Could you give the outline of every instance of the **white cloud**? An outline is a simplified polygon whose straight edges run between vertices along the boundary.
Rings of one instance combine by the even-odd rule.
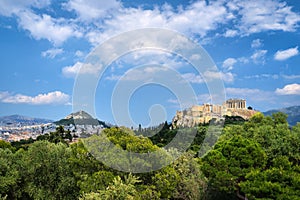
[[[174,8],[167,3],[160,7],[158,6],[154,9],[144,9],[143,7],[133,8],[124,7],[121,1],[115,0],[108,1],[88,0],[70,0],[61,3],[60,7],[70,12],[69,18],[54,18],[50,13],[38,15],[35,8],[44,8],[51,5],[51,0],[26,0],[20,1],[2,0],[0,3],[0,14],[7,16],[16,16],[19,20],[19,26],[24,29],[29,31],[32,37],[36,39],[46,39],[57,45],[59,45],[71,37],[80,37],[83,35],[91,44],[96,45],[117,34],[134,29],[150,27],[172,29],[180,32],[190,37],[200,36],[202,39],[207,36],[209,32],[218,30],[225,25],[230,25],[231,29],[225,29],[224,37],[235,37],[239,35],[243,36],[264,31],[295,31],[297,26],[300,21],[300,15],[292,11],[292,7],[278,0],[256,0],[255,2],[248,0],[233,0],[228,3],[223,0],[211,1],[208,3],[205,1],[195,1],[187,6]]]
[[[269,79],[271,78],[275,80],[279,78],[279,75],[277,74],[257,74],[255,75],[246,76],[243,78],[250,79],[254,79],[252,78],[257,79]]]
[[[82,57],[86,54],[85,53],[79,50],[78,49],[75,53],[75,56],[78,57]]]
[[[121,79],[123,77],[120,75],[111,74],[110,76],[105,77],[105,80],[113,81],[117,81]]]
[[[69,38],[72,37],[81,37],[82,33],[77,30],[72,25],[68,25],[65,19],[56,19],[51,17],[50,15],[44,14],[41,16],[37,15],[30,11],[25,11],[18,14],[20,15],[19,24],[23,29],[28,30],[33,37],[38,40],[42,39],[46,39],[56,45],[60,45],[61,44]]]
[[[253,95],[257,94],[261,92],[259,89],[255,89],[243,88],[226,88],[226,92],[231,95],[245,95],[245,94],[249,95]]]
[[[125,81],[144,81],[146,82],[155,78],[159,80],[159,79],[163,79],[166,74],[165,72],[171,69],[171,68],[159,66],[160,67],[154,66],[144,66],[146,67],[134,68],[132,69],[127,71],[125,74],[121,75],[117,75],[113,74],[107,77],[104,78],[107,80],[116,81],[120,80]]]
[[[174,105],[171,105],[176,108],[181,110],[189,108],[194,105],[195,105],[195,102],[198,102],[196,98],[194,98],[196,101],[186,99],[186,101],[182,102],[181,102],[177,99],[168,99],[167,102]]]
[[[300,79],[300,75],[282,75],[283,78],[288,79]]]
[[[94,65],[87,63],[77,62],[72,66],[67,66],[62,69],[62,73],[65,77],[70,78],[74,78],[79,73],[84,74],[97,75],[99,71],[102,67],[103,66],[97,65],[99,66],[94,66]]]
[[[13,14],[17,14],[22,11],[25,10],[29,9],[31,7],[38,8],[42,8],[47,6],[50,5],[51,1],[52,0],[1,0],[0,3],[0,14],[6,16],[10,16]]]
[[[230,83],[234,81],[234,74],[233,74],[230,72],[225,72],[227,73],[222,72],[208,71],[207,71],[203,73],[203,75],[206,81],[210,81],[218,79],[223,80],[225,82]]]
[[[81,66],[82,68],[83,63],[79,62],[77,62],[72,66],[67,66],[62,69],[62,73],[65,77],[72,78],[76,77],[76,76],[80,70]]]
[[[228,30],[224,33],[224,37],[234,37],[238,35],[238,31],[236,30]]]
[[[226,8],[222,4],[222,3],[217,1],[213,1],[208,4],[204,1],[196,1],[196,2],[187,7],[187,9],[181,12],[173,14],[168,22],[167,26],[181,32],[190,34],[191,31],[194,34],[198,34],[203,37],[208,33],[206,32],[213,30],[217,28],[218,24],[222,24],[225,23],[231,19],[231,14],[226,12]]]
[[[143,71],[137,69],[135,73],[142,73],[140,77],[144,77],[143,73],[148,73],[152,74],[152,70],[158,70],[159,68],[164,71],[164,69],[169,68],[176,70],[180,68],[187,67],[194,69],[192,66],[180,57],[167,52],[154,50],[143,50],[139,51],[135,51],[122,56],[116,60],[110,65],[108,69],[110,70],[111,74],[104,79],[114,81],[119,80],[121,76],[119,74],[123,73],[124,71],[132,69],[133,67],[144,66],[146,65],[150,67],[143,69]],[[101,66],[94,67],[91,65],[84,64],[83,62],[77,62],[73,65],[63,67],[62,72],[63,76],[70,78],[74,78],[79,72],[83,74],[97,74],[101,68]],[[198,59],[201,55],[196,54],[192,55],[192,59]],[[128,79],[128,76],[125,77]],[[81,67],[84,66],[84,68]]]
[[[237,60],[233,58],[230,58],[226,59],[223,63],[222,67],[227,70],[232,70],[234,66],[237,62]]]
[[[265,62],[265,56],[267,52],[267,50],[256,50],[252,56],[251,57],[251,58],[255,64],[263,64],[264,66]]]
[[[228,73],[221,72],[207,71],[203,73],[201,77],[201,75],[197,75],[193,73],[188,73],[182,74],[182,77],[187,81],[191,83],[195,83],[199,84],[203,83],[208,82],[219,79],[225,82],[230,83],[234,81],[234,76],[232,73],[228,72]]]
[[[54,49],[50,49],[46,51],[44,51],[40,54],[44,57],[45,57],[53,59],[58,55],[63,53],[65,51],[61,48],[52,48]]]
[[[193,54],[190,58],[190,60],[196,61],[201,59],[201,55],[199,54]]]
[[[112,64],[110,69],[114,73],[118,70],[123,70],[128,68],[129,69],[135,66],[149,65],[167,67],[174,69],[178,69],[183,68],[192,67],[191,65],[184,60],[179,56],[166,52],[157,50],[141,50],[139,51],[135,51],[123,56],[117,60]],[[191,60],[195,60],[199,59],[201,55],[195,54],[193,54],[190,58]]]
[[[214,31],[224,24],[229,25],[234,28],[225,30],[224,37],[231,37],[242,36],[265,31],[274,31],[278,30],[289,31],[295,31],[298,23],[300,22],[300,15],[292,11],[292,7],[289,6],[276,0],[258,0],[253,3],[252,1],[234,0],[228,4],[221,0],[217,1],[212,1],[208,4],[204,1],[197,1],[191,4],[184,9],[180,8],[175,9],[166,3],[163,7],[157,7],[153,10],[147,10],[140,8],[126,8],[122,7],[111,15],[111,18],[99,19],[104,21],[100,26],[103,31],[95,29],[91,30],[85,35],[92,44],[96,45],[119,33],[138,28],[153,27],[166,28],[173,29],[192,37],[196,35],[204,38],[210,31]],[[257,46],[259,44],[252,44]]]
[[[260,32],[273,30],[274,31],[296,31],[297,24],[300,22],[300,15],[292,11],[292,7],[287,5],[285,2],[281,2],[276,0],[256,0],[255,2],[247,0],[235,0],[233,2],[238,9],[238,13],[241,17],[241,19],[238,26],[243,34],[247,35]]]
[[[198,99],[199,104],[210,103],[212,102],[212,96],[209,94],[201,94],[197,96],[197,101]],[[218,98],[217,96],[216,98]]]
[[[0,100],[4,99],[8,97],[9,97],[10,93],[9,95],[9,92],[5,91],[7,92],[0,92]]]
[[[258,39],[256,39],[252,41],[251,47],[254,48],[258,48],[263,46],[262,40]]]
[[[208,31],[215,30],[219,24],[223,24],[230,20],[231,14],[226,12],[226,8],[219,2],[212,2],[208,5],[203,1],[198,1],[187,6],[184,10],[179,8],[176,10],[171,9],[169,5],[165,4],[165,6],[161,8],[157,8],[153,10],[145,10],[141,8],[124,8],[115,13],[111,19],[104,19],[103,24],[100,26],[106,31],[100,31],[95,29],[88,32],[86,36],[92,44],[96,45],[117,34],[127,31],[140,28],[166,28],[176,30],[189,36],[198,35],[204,37]]]
[[[187,81],[191,83],[196,83],[200,84],[198,83],[203,83],[205,82],[203,78],[202,77],[202,76],[194,74],[195,73],[186,73],[181,76]]]
[[[300,84],[298,84],[294,83],[294,84],[285,85],[282,89],[278,88],[276,89],[275,93],[279,95],[300,95]]]
[[[275,60],[279,60],[280,61],[288,59],[299,54],[298,47],[297,45],[296,47],[285,50],[280,50],[275,53],[274,58]]]
[[[102,0],[70,0],[69,2],[65,4],[65,8],[70,11],[74,10],[82,21],[89,21],[94,19],[106,17],[108,15],[107,12],[112,9],[117,9],[121,7],[121,3],[119,1],[113,0],[106,1]]]
[[[249,63],[249,59],[245,57],[240,57],[239,59],[238,57],[238,61],[245,64]]]
[[[223,72],[222,71],[221,76],[223,81],[227,83],[232,83],[234,80],[234,74],[230,72],[225,73]]]
[[[70,96],[60,91],[53,91],[55,92],[51,92],[44,94],[39,94],[36,96],[30,96],[19,94],[13,95],[7,92],[0,92],[0,101],[4,103],[21,104],[41,105],[54,104],[61,104],[65,105],[69,104]]]
[[[247,100],[247,101],[249,100],[253,102],[266,102],[266,101],[270,102],[270,103],[274,101],[274,94],[273,92],[265,91],[259,89],[245,88],[226,88],[226,94],[227,98],[243,98]]]

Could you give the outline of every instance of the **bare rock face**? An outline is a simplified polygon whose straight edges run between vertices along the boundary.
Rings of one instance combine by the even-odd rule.
[[[221,120],[225,116],[239,116],[246,120],[247,120],[257,112],[257,111],[246,109],[246,101],[241,99],[229,99],[221,105],[214,105],[210,104],[196,105],[182,111],[177,111],[172,121],[173,128],[184,127],[192,127],[196,126],[200,124],[204,124],[209,123],[213,119],[217,120]]]
[[[247,120],[251,117],[256,113],[258,112],[254,110],[242,109],[228,109],[227,112],[227,116],[239,116],[246,120]]]

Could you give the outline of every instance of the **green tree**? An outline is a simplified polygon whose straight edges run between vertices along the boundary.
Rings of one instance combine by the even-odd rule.
[[[246,193],[249,199],[280,199],[295,200],[300,198],[300,174],[299,167],[294,165],[289,161],[288,157],[281,156],[274,159],[271,167],[265,170],[263,169],[251,171],[246,177],[247,180],[245,182],[241,182],[239,185],[242,191]]]
[[[266,161],[266,155],[258,143],[248,139],[244,139],[243,137],[239,136],[234,136],[228,140],[221,141],[215,145],[214,149],[207,154],[202,160],[202,166],[201,168],[204,173],[209,179],[209,185],[219,191],[224,192],[230,195],[235,194],[239,197],[244,197],[244,195],[239,187],[239,183],[245,181],[245,178],[248,173],[255,169],[260,169],[265,167]]]
[[[11,149],[4,149],[0,148],[0,196],[7,197],[10,199],[16,198],[15,193],[15,189],[18,183],[19,179],[19,173],[15,165],[14,160],[15,160],[14,155],[10,150]]]
[[[203,198],[206,186],[206,180],[204,176],[200,170],[198,160],[197,158],[194,158],[194,153],[192,152],[188,152],[184,154],[178,159],[172,165],[176,171],[179,177],[179,179],[174,193],[173,196],[175,199],[184,199],[188,200],[201,199]]]
[[[96,172],[91,175],[85,174],[81,176],[81,180],[78,181],[78,184],[81,190],[81,193],[87,193],[96,192],[100,190],[105,190],[112,181],[113,183],[114,178],[114,174],[112,172],[106,171],[100,171]]]
[[[176,188],[180,178],[178,174],[175,169],[171,166],[168,166],[160,170],[152,177],[153,181],[153,183],[161,195],[161,198],[165,199],[169,199],[174,196],[175,192],[176,192]]]
[[[32,198],[37,199],[73,199],[77,197],[79,190],[76,185],[76,181],[72,172],[72,169],[69,160],[71,156],[71,149],[64,144],[60,143],[56,144],[45,141],[37,141],[30,146],[28,150],[25,154],[23,158],[26,171],[24,172],[25,182],[26,183],[25,188],[26,193]]]
[[[136,189],[135,184],[140,182],[139,179],[134,176],[130,174],[127,176],[125,176],[124,181],[122,180],[120,176],[115,177],[113,181],[106,189],[91,193],[84,194],[82,198],[79,199],[86,200],[100,199],[107,200],[136,200],[140,199],[140,195]]]
[[[10,143],[3,140],[0,140],[0,149],[10,149],[13,153],[15,150],[15,149]]]

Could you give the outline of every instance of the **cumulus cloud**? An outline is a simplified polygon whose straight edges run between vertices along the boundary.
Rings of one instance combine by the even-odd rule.
[[[130,70],[128,70],[125,74],[121,75],[117,75],[113,74],[104,78],[107,80],[114,81],[122,80],[123,81],[144,81],[146,82],[155,78],[159,80],[159,79],[163,79],[163,77],[167,74],[164,72],[170,71],[171,68],[159,66],[160,67],[154,66],[145,66],[147,67],[142,67],[134,68]]]
[[[282,88],[277,88],[275,92],[276,94],[281,95],[300,95],[300,84],[297,84],[296,83],[292,84],[286,85]]]
[[[258,0],[254,3],[251,1],[235,0],[227,4],[222,1],[213,1],[208,4],[204,1],[197,1],[191,4],[184,9],[175,9],[167,4],[163,7],[152,10],[147,10],[140,8],[121,8],[118,12],[114,13],[114,16],[108,19],[104,19],[101,27],[106,31],[94,30],[89,31],[86,36],[91,43],[96,45],[102,42],[108,38],[118,33],[138,28],[153,27],[160,27],[173,29],[192,37],[196,35],[203,38],[211,31],[215,31],[222,25],[232,23],[234,28],[226,30],[223,36],[228,37],[243,36],[265,31],[295,31],[298,23],[300,22],[300,15],[292,11],[292,7],[289,6],[276,0]],[[259,44],[252,44],[257,46]],[[257,40],[256,42],[262,42]]]
[[[242,19],[238,22],[238,26],[242,34],[247,35],[260,32],[273,30],[274,31],[296,31],[297,24],[300,22],[300,15],[292,11],[292,7],[287,5],[286,3],[275,0],[257,0],[254,2],[250,0],[234,0],[231,4],[235,4],[233,11],[237,11],[241,18]]]
[[[267,52],[267,50],[256,50],[251,57],[252,61],[256,64],[265,64],[265,56]]]
[[[70,13],[71,18],[56,18],[52,16],[50,11],[45,14],[38,15],[35,8],[44,8],[51,5],[51,0],[28,0],[20,1],[2,0],[0,3],[0,14],[6,16],[17,16],[21,28],[28,30],[33,38],[38,39],[47,39],[57,46],[71,37],[79,37],[84,36],[91,44],[96,45],[115,35],[132,29],[153,27],[166,28],[176,30],[191,37],[198,36],[203,38],[207,36],[209,32],[215,31],[223,25],[231,25],[233,28],[225,30],[224,37],[229,37],[242,36],[265,31],[295,31],[297,26],[300,21],[300,15],[292,11],[292,7],[278,0],[256,0],[254,4],[252,0],[233,0],[229,2],[221,0],[207,2],[205,1],[194,1],[184,8],[179,6],[175,8],[168,4],[152,9],[126,7],[122,5],[121,1],[114,0],[110,1],[84,0],[68,0],[61,3],[61,8]]]
[[[50,49],[46,51],[44,51],[40,54],[44,57],[45,57],[53,59],[58,55],[63,53],[65,51],[61,48],[52,48],[54,49]]]
[[[76,76],[78,73],[83,64],[82,62],[77,62],[72,66],[67,66],[62,69],[62,73],[65,77],[72,78],[76,77]]]
[[[234,81],[234,74],[230,72],[225,72],[227,73],[222,72],[208,71],[207,71],[203,73],[203,75],[206,81],[210,81],[214,80],[219,79],[223,80],[225,82],[230,83]]]
[[[37,40],[46,39],[56,45],[59,45],[66,40],[71,37],[81,37],[82,35],[80,30],[70,19],[60,18],[54,18],[47,14],[38,15],[32,10],[36,9],[41,9],[51,5],[51,0],[26,0],[18,1],[2,0],[0,3],[0,15],[8,16],[16,16],[20,27],[30,32],[30,35]]]
[[[64,76],[68,78],[72,78],[76,77],[76,75],[80,73],[81,74],[97,75],[102,67],[101,65],[94,66],[94,65],[88,63],[76,62],[75,64],[71,66],[67,66],[62,69],[62,73]]]
[[[243,98],[253,102],[267,102],[265,101],[272,103],[274,102],[274,93],[272,92],[262,90],[254,88],[234,88],[228,87],[230,88],[226,88],[226,96],[229,98]]]
[[[253,48],[258,48],[263,46],[262,40],[258,39],[256,39],[252,41],[251,46]]]
[[[5,0],[1,0],[0,3],[0,14],[6,16],[10,16],[14,14],[18,15],[18,13],[24,10],[27,10],[32,7],[35,8],[42,8],[47,6],[51,4],[51,0],[23,0],[19,1]]]
[[[4,103],[21,104],[41,105],[53,104],[60,105],[64,105],[69,104],[70,96],[60,91],[53,91],[55,92],[51,92],[43,94],[39,94],[36,96],[29,96],[21,94],[16,94],[14,95],[7,92],[0,92],[0,101]]]
[[[163,70],[167,68],[178,69],[185,67],[193,67],[180,57],[167,52],[160,51],[154,50],[142,50],[140,51],[135,51],[125,55],[114,61],[108,68],[111,72],[110,76],[106,77],[106,80],[110,80],[113,81],[118,80],[121,76],[117,74],[133,68],[139,66],[149,65],[150,67],[143,69],[147,71],[141,71],[142,78],[144,73],[152,73],[151,69],[152,70],[157,70],[160,68]],[[63,67],[62,72],[63,76],[70,78],[74,78],[78,73],[87,74],[97,74],[102,66],[95,66],[81,62],[77,62],[73,65]],[[201,55],[193,54],[190,59],[199,59]],[[136,70],[137,73],[140,70]]]
[[[19,23],[22,28],[30,32],[30,33],[34,38],[38,40],[42,39],[46,39],[52,42],[53,44],[58,45],[62,44],[66,40],[71,37],[81,37],[82,33],[75,29],[77,28],[67,24],[66,20],[62,19],[56,19],[51,17],[50,15],[44,14],[42,16],[34,14],[33,12],[29,11],[24,11],[19,14],[20,20],[19,18]]]
[[[133,66],[137,66],[146,64],[149,65],[158,65],[172,68],[177,69],[188,65],[189,64],[180,58],[180,57],[173,55],[170,53],[157,50],[138,50],[140,51],[135,51],[123,56],[123,57],[118,60],[118,67],[121,68],[128,65]],[[196,60],[200,58],[200,55],[196,54],[193,54],[190,59],[192,60]]]
[[[102,26],[105,31],[94,30],[87,32],[87,37],[90,42],[96,45],[116,34],[138,28],[167,28],[179,31],[190,36],[197,35],[204,37],[208,31],[215,30],[219,24],[223,24],[230,20],[231,14],[227,13],[225,7],[219,2],[212,2],[208,5],[203,1],[198,1],[191,4],[184,9],[172,9],[169,5],[151,10],[139,8],[122,8],[119,12],[115,13],[113,18],[108,19],[104,19]]]
[[[224,33],[224,37],[228,37],[228,38],[237,36],[238,35],[238,31],[236,30],[228,30]]]
[[[202,77],[202,76],[194,74],[195,73],[186,73],[181,76],[187,81],[191,83],[204,83],[205,81]]]
[[[80,20],[85,21],[89,21],[94,19],[106,17],[104,16],[107,15],[107,12],[113,9],[117,9],[121,7],[121,3],[119,1],[111,0],[107,1],[91,0],[71,0],[65,4],[65,8],[70,11],[74,10],[77,14],[78,15]]]
[[[290,58],[299,54],[298,47],[297,45],[296,47],[287,49],[285,50],[280,50],[275,53],[274,58],[274,59],[279,61],[286,60]]]
[[[226,59],[223,63],[222,67],[227,70],[232,70],[234,66],[237,62],[237,60],[233,58],[230,58]]]
[[[182,74],[182,77],[187,81],[191,83],[195,83],[199,84],[203,83],[208,82],[219,79],[224,81],[225,82],[230,83],[234,81],[234,74],[233,74],[229,72],[228,73],[211,71],[207,71],[205,72],[201,75],[203,76],[192,73],[188,73]]]

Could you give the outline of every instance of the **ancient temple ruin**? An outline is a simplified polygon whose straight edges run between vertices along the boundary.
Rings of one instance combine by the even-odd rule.
[[[173,127],[191,127],[195,126],[199,124],[209,123],[211,119],[216,119],[216,120],[220,119],[225,116],[239,116],[245,119],[249,119],[252,115],[256,113],[256,111],[246,109],[246,100],[242,99],[229,99],[221,105],[206,104],[200,105],[195,105],[189,108],[182,111],[177,111],[175,116],[172,121]]]
[[[246,100],[242,99],[230,99],[226,101],[225,105],[227,109],[246,109]]]

